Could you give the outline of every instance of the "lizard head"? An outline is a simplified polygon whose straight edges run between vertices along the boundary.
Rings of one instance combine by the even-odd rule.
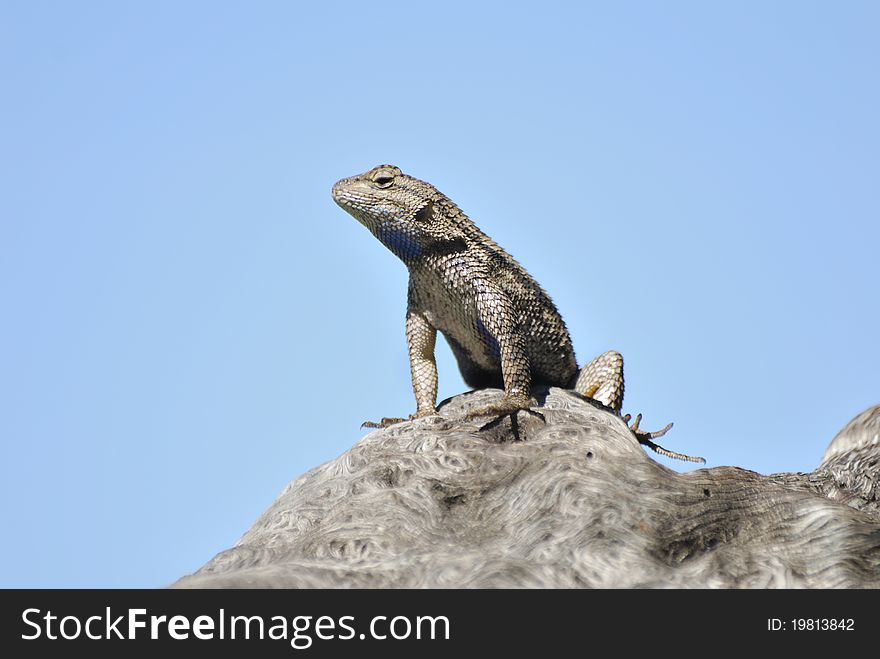
[[[396,255],[407,263],[416,260],[428,250],[435,248],[438,242],[448,241],[451,236],[448,228],[443,227],[442,219],[435,211],[435,201],[445,198],[430,184],[402,173],[399,167],[389,165],[380,165],[362,174],[342,179],[333,186],[332,195],[335,202],[365,226]]]

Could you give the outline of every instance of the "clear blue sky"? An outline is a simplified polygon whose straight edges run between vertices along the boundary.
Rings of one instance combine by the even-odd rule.
[[[627,361],[627,411],[644,412],[646,426],[676,425],[663,442],[670,448],[764,473],[814,469],[833,434],[856,413],[880,401],[878,258],[880,254],[880,46],[877,2],[396,3],[7,2],[0,4],[0,305],[0,507],[0,586],[162,586],[195,569],[239,537],[291,479],[346,450],[362,436],[360,421],[413,412],[403,326],[407,274],[402,264],[329,198],[333,181],[387,161],[436,184],[547,288],[568,322],[580,363],[608,348],[620,349]],[[466,390],[445,343],[438,349],[441,398]]]

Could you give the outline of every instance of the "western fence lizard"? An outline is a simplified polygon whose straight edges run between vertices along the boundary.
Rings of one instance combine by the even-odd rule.
[[[434,348],[438,329],[447,339],[465,382],[473,388],[500,387],[506,392],[498,402],[471,411],[467,418],[513,416],[537,405],[530,392],[532,385],[565,387],[598,401],[620,415],[624,391],[623,362],[621,354],[609,350],[579,370],[566,325],[549,296],[516,260],[486,235],[448,198],[430,184],[402,173],[398,167],[382,164],[365,173],[338,181],[332,188],[333,199],[405,263],[410,273],[406,322],[406,333],[417,409],[410,419],[436,414],[437,376]],[[668,451],[650,441],[664,434],[673,425],[652,433],[639,430],[640,414],[631,427],[639,441],[666,456],[697,462],[705,460]],[[373,427],[390,425],[404,419],[385,418]]]

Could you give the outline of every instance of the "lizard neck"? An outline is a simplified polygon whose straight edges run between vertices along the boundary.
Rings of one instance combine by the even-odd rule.
[[[467,251],[468,244],[465,238],[457,236],[453,237],[442,237],[433,235],[406,223],[391,221],[378,224],[373,232],[374,236],[410,268],[431,261],[436,257]]]

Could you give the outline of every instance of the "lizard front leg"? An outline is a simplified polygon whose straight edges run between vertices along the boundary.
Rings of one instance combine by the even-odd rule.
[[[429,322],[423,314],[410,308],[407,313],[406,326],[406,335],[410,362],[412,385],[416,400],[417,410],[414,416],[418,418],[435,414],[438,380],[437,368],[435,358],[435,347],[437,331]]]
[[[437,331],[422,314],[410,307],[407,311],[406,324],[406,334],[409,356],[413,389],[417,406],[416,413],[407,418],[384,418],[378,422],[365,422],[361,427],[382,428],[404,421],[436,414],[435,408],[437,392],[437,370],[434,352]]]

